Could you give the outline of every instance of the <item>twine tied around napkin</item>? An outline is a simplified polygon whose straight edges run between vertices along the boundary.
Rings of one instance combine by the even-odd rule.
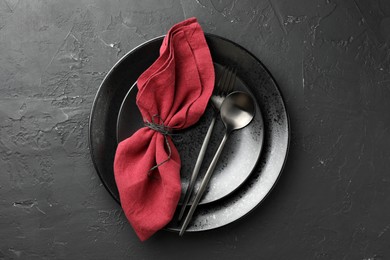
[[[172,150],[169,144],[168,137],[166,136],[171,136],[172,134],[172,129],[164,124],[165,123],[157,123],[155,120],[155,118],[159,118],[160,120],[160,116],[158,115],[153,115],[152,118],[152,122],[150,122],[146,120],[144,123],[145,126],[148,127],[153,130],[159,132],[163,135],[164,135],[165,141],[169,154],[168,153],[168,158],[149,169],[148,174],[150,176],[154,169],[158,168],[159,166],[168,161],[171,157]]]
[[[147,239],[170,222],[173,216],[181,194],[180,168],[181,163],[179,154],[169,134],[172,129],[178,130],[186,128],[196,123],[203,114],[213,90],[214,84],[214,69],[209,49],[203,31],[195,18],[191,18],[173,26],[163,40],[160,50],[160,56],[137,80],[138,92],[136,102],[146,125],[131,136],[119,143],[116,151],[114,163],[114,174],[120,197],[121,205],[127,218],[138,236],[143,241]],[[156,124],[156,118],[160,121]]]

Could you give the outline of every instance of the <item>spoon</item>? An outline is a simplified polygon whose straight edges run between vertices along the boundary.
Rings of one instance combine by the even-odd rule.
[[[250,123],[254,116],[255,111],[255,107],[253,98],[248,94],[244,92],[237,91],[233,92],[226,97],[221,106],[220,111],[221,118],[224,124],[226,129],[225,134],[220,144],[202,181],[201,185],[181,228],[179,235],[182,236],[184,233],[189,223],[192,218],[194,212],[207,187],[226,142],[230,135],[232,131],[240,129],[246,126]]]

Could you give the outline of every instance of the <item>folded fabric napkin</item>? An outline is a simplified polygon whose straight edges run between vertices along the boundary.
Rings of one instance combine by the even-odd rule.
[[[114,164],[115,179],[119,192],[121,205],[129,221],[139,238],[143,241],[165,226],[171,221],[181,194],[180,170],[181,164],[180,157],[169,135],[172,130],[178,130],[186,128],[196,123],[204,112],[214,87],[214,69],[210,53],[203,31],[195,18],[191,18],[173,26],[165,37],[162,44],[159,57],[139,78],[137,82],[138,90],[136,101],[146,125],[128,138],[119,143],[116,152]]]

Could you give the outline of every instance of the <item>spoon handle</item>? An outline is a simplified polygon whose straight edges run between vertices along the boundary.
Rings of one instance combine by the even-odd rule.
[[[224,136],[213,158],[211,163],[208,168],[203,179],[200,187],[198,193],[197,193],[189,211],[185,219],[180,231],[179,235],[182,236],[184,233],[190,221],[199,202],[202,197],[202,196],[205,191],[213,173],[220,156],[227,140],[229,136],[229,132],[227,131]]]
[[[195,166],[191,175],[190,181],[186,191],[183,204],[182,204],[180,213],[178,218],[179,222],[182,218],[184,214],[185,210],[193,191],[198,174],[204,158],[213,129],[216,121],[217,115],[217,113],[214,113],[214,115],[208,129],[198,156]]]

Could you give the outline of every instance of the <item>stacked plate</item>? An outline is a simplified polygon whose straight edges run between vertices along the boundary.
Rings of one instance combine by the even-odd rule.
[[[223,66],[237,67],[237,77],[235,89],[250,93],[257,102],[254,120],[247,127],[232,134],[219,161],[208,188],[195,213],[187,231],[200,231],[212,229],[226,225],[241,218],[262,202],[275,184],[283,168],[287,156],[289,143],[289,122],[282,96],[270,74],[259,60],[239,45],[218,36],[207,34],[206,38],[211,52],[217,75]],[[135,101],[137,92],[136,79],[157,59],[163,36],[148,41],[129,52],[111,69],[103,81],[96,95],[90,117],[89,140],[91,155],[96,169],[103,183],[115,200],[119,202],[119,196],[114,177],[113,164],[117,143],[130,136],[144,125]],[[182,162],[181,174],[183,195],[188,184],[199,150],[208,127],[212,112],[210,108],[196,125],[173,136],[174,142],[179,151]],[[200,181],[224,133],[223,124],[219,121],[216,125],[200,173]],[[175,216],[166,229],[178,231],[181,227]]]

